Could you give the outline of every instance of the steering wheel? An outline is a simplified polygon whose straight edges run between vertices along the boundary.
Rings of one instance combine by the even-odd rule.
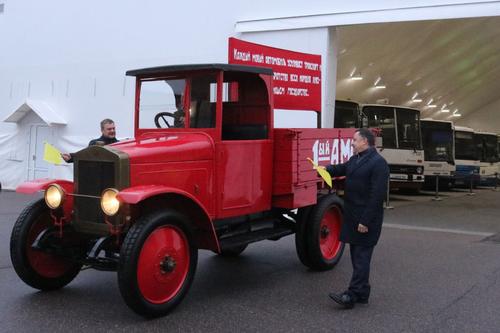
[[[157,114],[156,114],[154,118],[154,122],[157,128],[165,128],[160,123],[160,119],[166,124],[167,128],[170,128],[172,125],[168,122],[167,117],[171,117],[171,118],[175,119],[175,117],[173,113],[169,112],[161,112]]]

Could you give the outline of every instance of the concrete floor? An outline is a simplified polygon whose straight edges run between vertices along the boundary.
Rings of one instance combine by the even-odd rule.
[[[296,255],[293,236],[274,242],[268,241],[252,244],[239,258],[229,259],[220,258],[206,251],[201,251],[196,276],[191,289],[181,305],[167,317],[153,320],[145,320],[131,312],[122,301],[116,282],[116,274],[85,270],[63,290],[47,293],[39,292],[25,285],[14,272],[9,255],[10,230],[20,211],[30,199],[11,192],[0,192],[0,310],[0,332],[82,332],[91,330],[97,332],[121,331],[134,332],[202,332],[328,332],[498,332],[500,327],[500,243],[489,236],[500,232],[500,193],[481,188],[473,198],[462,192],[449,192],[441,202],[431,201],[432,195],[427,192],[417,196],[391,195],[391,203],[396,209],[386,211],[386,223],[380,243],[375,250],[371,280],[373,290],[369,306],[359,306],[352,310],[341,310],[327,298],[328,291],[343,291],[351,275],[350,261],[347,250],[337,268],[327,272],[311,272],[301,265]]]

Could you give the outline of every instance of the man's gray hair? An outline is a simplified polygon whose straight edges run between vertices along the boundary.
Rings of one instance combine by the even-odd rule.
[[[369,146],[374,146],[375,144],[375,136],[371,130],[366,128],[361,128],[356,130],[356,131],[361,137],[365,138],[368,142]]]
[[[111,119],[107,118],[105,119],[100,122],[101,130],[104,130],[104,126],[107,124],[114,124],[114,121]]]

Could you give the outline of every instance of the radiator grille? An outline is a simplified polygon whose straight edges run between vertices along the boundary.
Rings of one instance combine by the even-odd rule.
[[[104,223],[104,215],[100,207],[100,196],[103,190],[107,188],[115,187],[115,168],[113,162],[91,161],[80,160],[78,164],[78,176],[77,183],[78,185],[77,194],[83,195],[96,196],[97,198],[77,196],[75,198],[75,208],[78,212],[79,220],[101,223]]]

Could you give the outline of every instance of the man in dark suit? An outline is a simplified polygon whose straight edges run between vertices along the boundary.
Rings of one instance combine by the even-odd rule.
[[[101,130],[101,137],[94,139],[89,142],[88,146],[98,145],[101,146],[111,144],[120,141],[116,139],[116,129],[114,121],[110,119],[105,119],[100,122]],[[73,163],[73,153],[62,153],[61,156],[67,163]]]
[[[346,163],[337,165],[330,165],[325,168],[333,176],[345,176],[344,216],[340,239],[343,243],[350,243],[350,252],[353,272],[348,290],[340,294],[330,293],[330,298],[345,308],[353,308],[356,303],[367,304],[370,293],[369,274],[372,254],[380,236],[383,219],[383,204],[386,194],[389,176],[389,169],[386,161],[377,151],[375,147],[375,137],[369,129],[361,128],[354,133],[352,144],[354,154]]]

